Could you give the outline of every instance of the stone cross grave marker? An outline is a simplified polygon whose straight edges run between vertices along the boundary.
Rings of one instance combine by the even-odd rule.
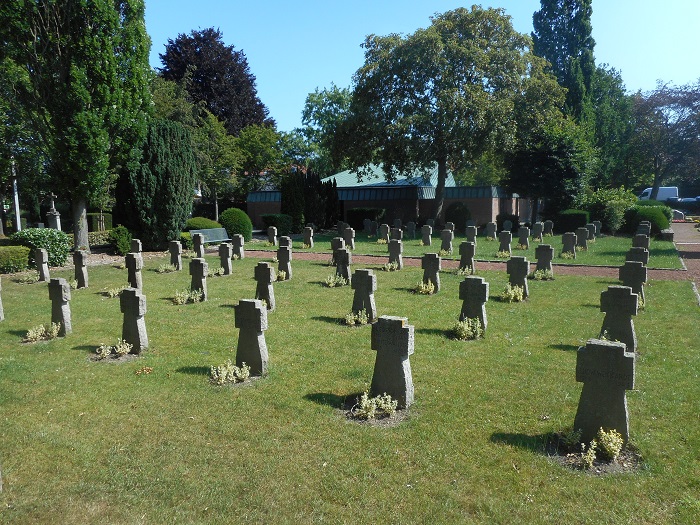
[[[273,285],[275,278],[274,270],[269,262],[259,262],[254,270],[254,277],[257,283],[256,288],[255,299],[266,301],[267,309],[271,311],[275,309],[276,305],[275,300]]]
[[[587,243],[589,233],[587,227],[580,227],[576,229],[576,246],[586,250],[588,249],[588,241]]]
[[[343,221],[338,221],[337,224],[337,235],[341,237],[343,236],[343,232],[346,227],[348,227],[348,224]]]
[[[446,228],[441,231],[441,251],[446,251],[444,252],[452,253],[453,249],[453,243],[454,235],[454,231]]]
[[[58,230],[61,230],[61,226],[60,213],[56,210],[55,206],[54,201],[57,197],[52,191],[48,196],[50,200],[50,207],[46,214],[50,228]]]
[[[530,243],[529,245],[530,228],[523,226],[521,226],[518,231],[518,241],[519,245],[524,246],[529,250]]]
[[[291,246],[284,246],[280,245],[277,250],[278,268],[278,276],[280,272],[285,272],[284,280],[290,280],[292,277],[292,268],[291,263],[293,255]],[[280,244],[282,241],[283,237],[280,237]]]
[[[648,265],[649,259],[649,253],[648,249],[640,247],[634,247],[627,251],[626,258],[627,261],[637,261],[642,262],[645,266]]]
[[[390,239],[390,229],[388,225],[389,224],[381,224],[379,228],[379,232],[378,239],[384,239],[385,243],[389,243]]]
[[[467,241],[475,244],[476,246],[477,238],[477,227],[473,225],[469,226],[466,226],[465,230],[466,238]]]
[[[48,282],[50,278],[48,263],[48,254],[47,250],[43,248],[39,248],[34,250],[35,262],[39,276],[38,282]]]
[[[595,339],[589,339],[584,347],[578,348],[576,365],[576,381],[582,382],[583,386],[574,423],[574,429],[581,430],[581,442],[588,443],[595,438],[600,428],[618,430],[626,444],[629,439],[629,417],[626,396],[626,390],[634,389],[635,379],[635,353],[627,351],[624,343]]]
[[[374,293],[377,288],[377,278],[371,269],[357,269],[352,276],[352,281],[351,285],[354,290],[354,294],[352,306],[352,313],[357,314],[364,309],[370,322],[375,322],[377,315]]]
[[[403,240],[403,232],[404,231],[399,228],[392,228],[390,232],[390,240],[392,239]]]
[[[278,246],[281,247],[287,247],[292,248],[292,241],[291,237],[287,236],[280,236],[278,239]]]
[[[77,250],[73,252],[74,271],[74,275],[77,282],[77,288],[79,289],[88,287],[88,276],[87,261],[88,255],[87,251],[81,250]]]
[[[170,264],[175,267],[176,271],[182,271],[182,245],[180,241],[169,241]]]
[[[432,227],[433,229],[435,226],[435,220],[431,218],[427,219],[426,220],[426,224]]]
[[[343,232],[343,236],[345,243],[346,247],[350,250],[355,250],[355,230],[350,227],[346,227]]]
[[[505,231],[512,232],[513,224],[511,220],[505,220],[503,223],[503,231]]]
[[[379,228],[379,225],[377,221],[375,220],[371,222],[370,231],[370,235],[375,236],[376,236]]]
[[[403,247],[401,240],[394,239],[389,242],[389,263],[396,263],[397,267],[397,271],[403,269],[403,261],[402,257]]]
[[[476,276],[467,276],[460,284],[459,293],[459,297],[463,302],[459,320],[463,321],[468,318],[471,319],[478,318],[485,333],[487,326],[487,318],[485,304],[488,300],[489,292],[489,283],[484,280],[484,278]]]
[[[486,224],[485,231],[485,237],[489,238],[496,239],[496,235],[497,225],[495,222],[489,222]]]
[[[223,270],[224,275],[231,275],[232,271],[232,263],[233,249],[232,244],[224,242],[219,245],[218,253],[219,251],[220,264]]]
[[[500,232],[498,237],[499,239],[499,252],[506,252],[510,254],[512,253],[511,245],[512,239],[512,234],[509,230],[505,230]]]
[[[143,259],[140,252],[130,252],[125,257],[125,263],[128,274],[128,282],[130,287],[142,290],[142,279]]]
[[[233,255],[239,259],[244,259],[245,257],[244,240],[244,236],[241,234],[235,234],[231,236],[232,241]]]
[[[398,218],[393,220],[393,228],[398,229],[402,229],[402,220]]]
[[[459,269],[464,270],[469,269],[470,273],[473,274],[475,273],[475,254],[476,246],[474,242],[466,241],[460,243],[459,251],[460,257]]]
[[[469,227],[476,226],[476,221],[475,223],[474,219],[468,219],[465,224],[465,227]]]
[[[137,354],[149,346],[145,321],[146,305],[146,297],[138,290],[134,288],[126,288],[120,295],[120,309],[123,314],[122,339],[133,346],[130,353]]]
[[[130,252],[135,253],[142,253],[142,243],[140,239],[132,239],[130,245]]]
[[[192,240],[193,244],[193,248],[194,254],[196,258],[204,258],[205,251],[204,244],[204,235],[200,233],[196,233],[191,235]]]
[[[421,227],[421,232],[422,242],[424,246],[431,246],[432,242],[432,228],[431,226],[426,224]]]
[[[554,224],[552,220],[547,220],[543,222],[543,235],[553,235],[553,228]]]
[[[399,408],[408,408],[414,400],[414,389],[409,357],[414,353],[414,327],[408,324],[407,318],[388,316],[380,316],[377,323],[372,325],[371,340],[371,348],[377,352],[371,386],[371,393],[374,397],[385,393],[390,395],[392,399],[397,400]]]
[[[576,233],[572,232],[567,232],[562,235],[562,240],[563,246],[562,253],[568,253],[572,254],[574,259],[576,258],[576,242],[577,238]]]
[[[5,317],[4,316],[4,311],[1,294],[2,288],[1,279],[0,282],[0,321],[3,321]]]
[[[602,222],[597,220],[592,221],[592,223],[595,227],[595,235],[597,236],[601,235],[602,231]]]
[[[416,233],[416,223],[411,221],[406,224],[406,229],[405,233],[407,238],[412,240],[415,239]]]
[[[441,269],[441,259],[439,255],[435,253],[426,253],[422,258],[422,269],[424,270],[422,282],[426,284],[431,281],[434,286],[434,293],[437,293],[440,289],[440,280],[439,273]]]
[[[596,227],[593,223],[589,223],[585,226],[588,231],[588,235],[587,240],[592,241],[596,240]]]
[[[309,227],[305,227],[303,233],[303,242],[307,247],[312,248],[313,248],[314,244],[314,232],[313,228]]]
[[[507,273],[509,277],[509,283],[513,286],[520,286],[523,290],[523,298],[529,298],[528,280],[527,277],[530,272],[530,262],[523,256],[516,256],[510,258],[507,262]]]
[[[650,237],[644,234],[636,234],[633,238],[633,242],[632,247],[637,248],[644,248],[648,250],[650,249]]]
[[[454,233],[455,229],[455,226],[453,222],[446,222],[445,224],[445,228],[443,229],[449,230]]]
[[[189,273],[191,277],[191,284],[190,288],[193,292],[198,290],[202,292],[202,297],[201,301],[206,301],[208,298],[207,284],[208,264],[204,258],[192,258],[189,264]]]
[[[552,262],[554,254],[554,250],[552,246],[548,244],[540,244],[535,248],[536,266],[536,271],[548,271],[553,272]]]
[[[531,233],[533,240],[540,241],[540,243],[543,239],[543,236],[544,226],[542,222],[535,222],[532,227],[532,231]]]
[[[369,235],[371,232],[371,222],[372,222],[369,218],[365,218],[363,221],[363,232]]]
[[[347,248],[346,246],[335,251],[336,275],[341,277],[346,280],[349,285],[351,282],[352,276],[350,270],[350,266],[352,263],[352,256],[351,252]]]
[[[341,237],[335,237],[331,239],[332,260],[332,264],[336,265],[336,251],[342,248],[345,248],[345,240]]]
[[[601,329],[601,338],[613,341],[619,341],[625,344],[628,351],[632,352],[636,352],[637,348],[637,341],[632,316],[637,316],[638,304],[638,297],[629,286],[609,286],[607,290],[601,293],[601,304],[600,309],[605,315]]]
[[[241,299],[238,304],[234,306],[235,314],[235,327],[239,329],[239,333],[236,357],[236,366],[241,367],[244,363],[249,366],[251,375],[266,375],[268,366],[268,352],[264,332],[268,327],[267,309],[263,305],[261,300]]]
[[[278,242],[277,235],[277,228],[273,226],[269,226],[267,230],[268,239],[268,243],[274,246],[277,246]]]
[[[49,291],[49,297],[52,303],[51,323],[60,323],[60,328],[57,336],[64,337],[68,334],[72,333],[71,312],[69,303],[71,299],[71,292],[69,283],[63,278],[51,278],[48,285]]]
[[[647,236],[651,236],[651,223],[648,221],[643,221],[641,222],[640,222],[637,229],[636,234],[646,235]]]
[[[630,287],[633,293],[637,294],[642,304],[646,304],[644,289],[644,285],[647,281],[647,268],[641,261],[626,261],[619,271],[619,278],[622,282],[623,286]]]

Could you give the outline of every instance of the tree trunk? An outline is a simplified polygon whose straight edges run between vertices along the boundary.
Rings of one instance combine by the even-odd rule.
[[[89,254],[90,250],[88,236],[88,229],[86,213],[87,207],[85,198],[74,198],[72,201],[73,225],[74,237],[74,250],[86,250]]]
[[[445,185],[446,181],[447,173],[446,159],[444,158],[438,160],[438,176],[437,185],[435,189],[435,204],[434,215],[436,224],[441,220],[440,217],[442,213],[444,204]]]
[[[661,182],[661,164],[660,160],[657,155],[654,160],[654,179],[652,189],[650,196],[650,200],[656,200],[658,195],[659,189]]]
[[[4,237],[5,233],[5,228],[6,214],[3,205],[1,208],[0,206],[0,237]],[[0,203],[4,203],[5,199],[5,195],[4,193],[0,193]]]

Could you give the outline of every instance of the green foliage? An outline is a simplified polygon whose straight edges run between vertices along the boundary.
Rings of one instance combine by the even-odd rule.
[[[445,222],[452,222],[455,226],[456,232],[465,233],[466,223],[467,220],[471,219],[471,213],[464,202],[457,201],[448,206],[445,212]]]
[[[18,244],[29,247],[32,251],[35,249],[42,248],[47,250],[49,266],[57,267],[65,264],[69,254],[71,245],[69,237],[64,232],[49,228],[30,228],[14,233],[11,237],[12,241]],[[29,258],[30,265],[34,263],[34,254],[30,251]]]
[[[186,250],[193,250],[193,243],[191,235],[189,232],[181,232],[179,241],[180,240],[183,251]]]
[[[223,225],[218,222],[205,217],[194,217],[187,219],[183,231],[187,231],[194,230],[204,229],[221,228]]]
[[[291,216],[291,233],[300,233],[303,229],[305,224],[304,215],[305,204],[304,181],[304,176],[300,173],[290,173],[283,178],[280,186],[281,194],[281,213]]]
[[[240,367],[233,364],[229,358],[224,364],[217,366],[211,366],[210,371],[210,382],[216,385],[221,386],[227,384],[232,384],[245,381],[250,375],[250,368],[244,361]]]
[[[613,429],[606,431],[602,428],[600,428],[596,436],[597,447],[597,452],[601,459],[609,461],[615,461],[623,448],[624,441],[621,435],[617,430]]]
[[[385,393],[370,399],[368,392],[366,390],[361,396],[357,404],[352,409],[353,416],[359,419],[367,420],[374,419],[378,417],[390,417],[395,413],[398,405],[398,401],[391,398],[391,396]]]
[[[88,231],[91,232],[107,231],[112,229],[112,214],[108,213],[88,213],[86,214],[88,226]],[[102,216],[104,223],[104,230],[99,229],[100,216]]]
[[[336,274],[331,274],[327,276],[323,284],[326,287],[332,288],[335,287],[345,286],[349,284],[345,278],[340,275]]]
[[[395,261],[391,261],[393,262],[388,262],[384,264],[382,268],[384,271],[391,272],[398,271],[399,267],[398,263]],[[381,239],[377,240],[378,244],[380,240],[383,240]]]
[[[346,325],[350,326],[361,325],[365,325],[369,322],[369,318],[365,309],[363,309],[358,312],[352,312],[348,313],[345,317],[345,321]]]
[[[583,227],[590,222],[590,216],[588,211],[582,210],[568,209],[560,212],[555,221],[555,226],[559,232],[574,232],[578,227]]]
[[[501,259],[508,259],[510,258],[512,254],[508,251],[497,251],[495,255],[496,258]]]
[[[39,282],[39,274],[37,270],[32,270],[23,275],[19,277],[17,281],[21,284],[33,284]]]
[[[576,200],[576,205],[579,209],[588,211],[591,218],[600,220],[608,231],[614,233],[620,229],[623,223],[625,211],[637,202],[637,198],[633,191],[621,187],[616,188],[603,188],[593,191],[586,191],[579,195]]]
[[[664,210],[668,207],[652,206],[640,206],[636,205],[628,209],[625,215],[623,230],[630,233],[635,233],[640,222],[645,221],[651,222],[652,234],[659,234],[661,230],[669,228],[670,222]]]
[[[506,286],[500,296],[500,299],[504,302],[510,303],[517,302],[522,302],[524,299],[524,289],[517,285],[512,285],[507,282]]]
[[[229,208],[219,215],[219,220],[227,232],[230,238],[234,235],[238,234],[243,235],[245,243],[252,239],[252,222],[247,214],[243,211],[237,208]]]
[[[435,291],[435,285],[431,280],[426,282],[419,282],[414,289],[414,292],[421,295],[432,295]]]
[[[238,184],[238,190],[243,198],[248,192],[260,190],[268,183],[279,184],[281,175],[287,171],[288,167],[280,149],[281,136],[273,127],[265,125],[249,125],[241,130],[235,141],[236,147],[241,154],[240,172],[237,180]]]
[[[57,338],[61,327],[61,323],[52,323],[47,328],[42,324],[28,330],[23,340],[26,343],[31,343],[45,340],[49,340]]]
[[[554,275],[552,270],[536,270],[528,275],[528,278],[534,280],[538,281],[547,280],[554,280]]]
[[[105,295],[110,298],[115,298],[120,296],[121,294],[128,286],[124,285],[116,287],[110,288],[106,290]]]
[[[164,263],[160,265],[157,267],[156,272],[160,274],[167,273],[171,273],[176,271],[176,267],[172,264],[168,263]]]
[[[0,273],[11,273],[23,271],[28,268],[29,262],[30,248],[26,246],[0,246]]]
[[[265,230],[272,226],[277,227],[277,236],[288,236],[292,231],[292,219],[289,215],[283,214],[262,214],[261,216]]]
[[[120,338],[114,346],[102,344],[96,349],[96,359],[101,360],[112,357],[117,358],[127,355],[132,351],[133,345]]]
[[[670,222],[673,216],[673,210],[664,202],[653,200],[640,200],[634,202],[634,205],[638,207],[653,207],[660,208],[663,213]]]
[[[132,235],[126,227],[120,225],[112,229],[109,233],[108,239],[115,253],[121,255],[125,255],[131,251],[131,247]]]
[[[176,291],[172,299],[173,304],[177,305],[181,305],[189,303],[198,303],[202,301],[203,295],[203,290],[192,290],[188,289],[183,291]]]
[[[462,321],[458,321],[452,328],[452,334],[455,339],[464,341],[477,339],[483,337],[484,332],[479,319],[477,318],[469,319],[471,318],[467,318]]]
[[[306,172],[304,179],[305,206],[304,215],[307,221],[315,224],[317,228],[327,228],[332,227],[339,218],[340,208],[337,189],[337,184],[334,178],[323,182],[318,174]]]

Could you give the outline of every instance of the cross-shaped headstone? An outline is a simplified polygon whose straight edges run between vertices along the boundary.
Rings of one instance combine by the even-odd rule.
[[[473,225],[469,225],[471,226],[466,226],[465,231],[467,241],[475,244],[476,246],[477,238],[477,227]]]
[[[528,281],[527,277],[530,272],[530,264],[526,257],[520,256],[516,256],[510,258],[507,262],[507,273],[509,277],[509,283],[513,286],[520,286],[523,290],[523,298],[529,297]]]
[[[563,246],[562,253],[568,253],[572,254],[574,259],[576,258],[576,244],[577,238],[576,233],[572,232],[567,232],[562,235],[562,242]]]
[[[60,323],[59,336],[63,337],[72,332],[71,313],[69,302],[71,299],[71,292],[69,283],[63,278],[51,278],[48,285],[49,293],[49,297],[52,303],[51,323]]]
[[[232,244],[223,242],[219,246],[219,252],[220,264],[223,270],[224,275],[231,275],[232,271],[232,263],[233,249]]]
[[[460,255],[460,259],[459,268],[462,270],[470,269],[470,273],[475,273],[475,259],[474,261],[476,247],[475,242],[465,241],[460,244],[459,251]]]
[[[512,232],[513,224],[511,220],[505,220],[503,223],[503,231],[505,231]]]
[[[378,229],[379,229],[379,225],[377,221],[376,220],[371,222],[370,231],[370,235],[374,235],[373,236],[377,235]]]
[[[34,254],[35,262],[39,276],[38,281],[41,282],[48,282],[50,278],[48,263],[48,253],[46,249],[42,248],[38,248],[34,250]]]
[[[202,291],[202,301],[206,301],[208,297],[207,286],[208,264],[204,258],[192,258],[189,264],[189,271],[191,278],[191,284],[190,289],[193,291]]]
[[[535,222],[532,227],[532,231],[531,233],[533,240],[536,240],[541,242],[543,240],[543,236],[544,226],[542,222]]]
[[[292,256],[292,248],[289,246],[284,246],[280,245],[277,250],[278,268],[278,276],[280,272],[285,272],[284,280],[290,280],[292,277],[292,268],[291,264]],[[280,242],[282,241],[282,237],[280,237]]]
[[[452,243],[454,238],[454,234],[453,230],[447,229],[443,229],[441,232],[441,251],[446,251],[444,252],[452,253],[453,249]]]
[[[631,288],[633,292],[637,294],[642,304],[646,304],[644,289],[644,285],[647,281],[647,267],[642,262],[636,261],[626,261],[624,265],[620,267],[619,274],[619,278],[622,282],[623,286],[627,286]]]
[[[400,218],[396,218],[393,222],[393,227],[396,229],[402,229],[402,221]]]
[[[180,241],[169,241],[170,264],[174,266],[177,272],[182,270],[182,245]]]
[[[355,250],[355,230],[350,227],[346,227],[343,232],[343,238],[345,242],[346,247],[350,250]]]
[[[120,295],[120,309],[123,314],[122,339],[129,344],[133,345],[131,353],[138,354],[149,345],[145,322],[146,304],[146,297],[138,290],[134,288],[126,288]]]
[[[433,229],[435,226],[435,219],[429,218],[430,219],[426,219],[426,224],[432,227]]]
[[[602,231],[602,222],[597,220],[592,221],[592,223],[595,227],[596,231],[595,232],[596,236],[597,236],[601,235]]]
[[[468,219],[466,222],[465,226],[467,227],[471,227],[476,226],[476,221],[475,223],[474,219]]]
[[[403,231],[399,228],[392,228],[390,232],[390,240],[392,239],[403,240]]]
[[[274,246],[277,246],[278,242],[277,235],[277,228],[273,226],[269,226],[267,230],[268,239],[268,243]]]
[[[499,239],[499,252],[503,252],[512,253],[511,245],[512,239],[512,234],[509,230],[505,230],[500,232],[498,237]]]
[[[608,430],[614,429],[620,433],[625,443],[629,441],[629,421],[626,396],[626,390],[634,389],[635,379],[635,353],[627,350],[623,343],[594,339],[589,339],[584,347],[579,348],[577,355],[576,370],[576,381],[584,383],[574,422],[574,429],[581,431],[581,443],[588,443],[595,438],[600,428]]]
[[[497,224],[494,222],[489,222],[486,224],[485,231],[485,237],[493,239],[496,239]]]
[[[352,256],[351,252],[346,247],[337,249],[334,254],[336,265],[336,275],[341,277],[350,283],[352,278],[350,271],[350,266],[352,263]]]
[[[600,309],[605,315],[601,329],[601,337],[613,341],[619,341],[625,344],[628,351],[632,352],[636,352],[637,348],[637,341],[632,316],[637,316],[638,306],[638,295],[633,292],[631,287],[623,286],[609,286],[607,290],[601,293],[601,304]]]
[[[536,247],[535,251],[536,263],[536,271],[553,271],[552,261],[554,254],[554,250],[552,246],[548,244],[541,244]]]
[[[194,254],[196,258],[204,258],[205,251],[204,242],[204,235],[200,233],[195,233],[191,235],[193,247]]]
[[[54,202],[57,197],[53,192],[52,192],[47,195],[50,201],[50,206],[49,211],[52,212],[56,212],[55,204]]]
[[[481,324],[482,329],[486,332],[487,324],[487,317],[485,308],[485,304],[488,300],[489,292],[489,283],[484,280],[484,278],[476,276],[467,276],[460,284],[459,293],[459,297],[463,302],[459,320],[471,319],[478,318]]]
[[[645,266],[648,265],[649,259],[649,253],[648,249],[640,247],[634,247],[627,251],[626,258],[627,261],[637,261],[642,262]]]
[[[586,250],[588,249],[588,238],[589,232],[586,227],[580,227],[576,229],[576,246]]]
[[[280,236],[278,239],[278,246],[281,247],[288,247],[292,248],[292,241],[291,237],[287,236]]]
[[[640,222],[637,229],[636,234],[646,235],[647,236],[651,236],[651,223],[648,221],[643,221],[641,222]]]
[[[425,246],[431,246],[432,240],[432,228],[431,226],[426,224],[421,227],[421,231],[422,243]]]
[[[313,228],[309,227],[305,227],[303,233],[303,239],[304,244],[310,248],[313,248],[314,244],[314,232]]]
[[[263,300],[266,302],[268,310],[274,310],[276,305],[273,287],[273,283],[275,279],[275,275],[274,270],[269,262],[259,262],[254,270],[254,277],[257,283],[256,288],[255,299]]]
[[[453,222],[447,222],[445,223],[445,227],[444,229],[448,230],[454,233],[455,229],[455,226]]]
[[[234,307],[235,313],[235,325],[239,330],[236,358],[236,366],[242,367],[244,363],[249,366],[251,375],[263,375],[267,373],[268,361],[268,354],[264,331],[268,329],[268,323],[267,310],[260,300],[241,299]]]
[[[416,231],[416,223],[411,221],[406,224],[406,228],[405,233],[406,233],[406,237],[410,239],[415,239]]]
[[[596,237],[596,228],[595,224],[591,223],[589,223],[585,226],[588,231],[588,235],[587,239],[590,241],[594,241]]]
[[[128,274],[128,282],[130,287],[142,290],[142,275],[141,271],[143,267],[143,259],[141,253],[130,252],[125,257],[125,263]]]
[[[553,235],[553,228],[554,224],[552,220],[547,220],[543,222],[544,231],[543,229],[543,235]]]
[[[135,239],[134,237],[131,241],[130,246],[130,252],[135,253],[141,253],[142,251],[142,243],[140,239]]]
[[[380,316],[377,323],[372,325],[371,342],[371,348],[377,352],[371,386],[371,392],[373,396],[381,395],[385,393],[390,395],[392,399],[397,400],[399,408],[408,408],[414,400],[414,391],[409,356],[414,353],[414,327],[408,324],[407,318],[388,316]]]
[[[434,293],[437,293],[440,289],[440,280],[439,273],[441,269],[441,259],[439,255],[435,253],[427,253],[422,258],[422,269],[424,270],[422,282],[426,284],[430,281],[434,287]]]
[[[650,237],[644,234],[636,234],[633,238],[633,242],[632,247],[637,248],[644,248],[649,250],[650,246]]]
[[[331,239],[332,260],[332,264],[336,264],[336,253],[338,249],[345,248],[345,240],[341,237],[335,237]]]
[[[369,235],[371,232],[370,233],[371,227],[371,222],[372,222],[369,218],[365,218],[363,221],[363,230],[365,233]]]
[[[523,226],[521,226],[518,231],[518,241],[519,245],[524,246],[529,250],[529,244],[530,228]]]
[[[243,234],[235,234],[231,236],[231,240],[233,251],[233,255],[238,259],[245,259],[245,254],[244,244],[245,242]]]
[[[81,250],[76,250],[73,252],[74,272],[75,278],[77,282],[77,288],[79,289],[88,287],[88,276],[87,261],[88,255],[87,251]]]
[[[352,289],[355,289],[352,306],[352,311],[355,315],[364,310],[366,313],[370,322],[375,322],[377,315],[374,293],[377,288],[377,279],[372,270],[366,269],[357,269],[352,276]]]
[[[397,267],[397,271],[403,269],[403,261],[402,257],[403,247],[401,240],[394,239],[389,242],[389,263],[396,263]]]

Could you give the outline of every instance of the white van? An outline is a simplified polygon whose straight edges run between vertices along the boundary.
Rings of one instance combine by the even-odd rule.
[[[655,200],[663,202],[669,199],[677,199],[679,194],[678,187],[659,187],[657,196]],[[639,200],[649,200],[652,192],[652,188],[647,188],[638,196]]]

